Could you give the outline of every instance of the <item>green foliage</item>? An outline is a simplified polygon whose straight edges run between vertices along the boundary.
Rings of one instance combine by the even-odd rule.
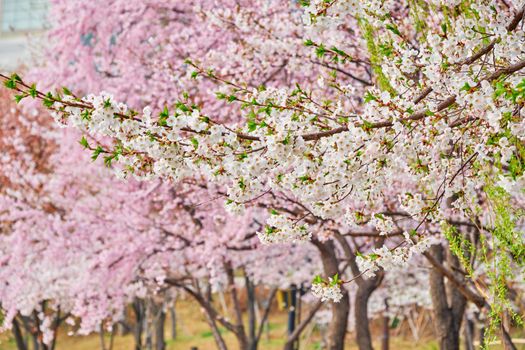
[[[191,137],[191,142],[195,149],[198,149],[199,144],[198,140],[194,137],[192,139]]]
[[[55,102],[53,94],[50,92],[49,91],[43,99],[43,105],[47,108],[51,108]]]
[[[89,148],[89,144],[86,138],[84,137],[86,136],[82,136],[81,140],[79,141],[80,145],[81,145],[85,148],[87,149]]]
[[[387,29],[395,34],[399,36],[402,36],[399,30],[396,25],[390,24],[386,24],[386,29]]]
[[[448,241],[449,243],[450,249],[452,252],[458,259],[460,263],[466,271],[468,275],[467,277],[472,277],[473,273],[473,268],[471,264],[470,257],[474,255],[475,246],[471,242],[458,232],[456,228],[444,220],[441,224],[441,231]]]
[[[103,148],[101,146],[97,146],[93,151],[93,152],[91,157],[93,161],[97,160],[100,154],[105,152]]]
[[[9,89],[16,89],[17,87],[17,83],[22,82],[21,78],[15,73],[11,75],[9,79],[4,81],[4,86]]]
[[[486,272],[489,279],[489,291],[491,298],[489,317],[490,322],[485,335],[489,340],[493,339],[501,324],[503,315],[508,313],[517,325],[523,325],[522,317],[514,311],[509,299],[507,281],[514,278],[514,269],[517,267],[521,269],[525,266],[525,243],[523,233],[517,230],[517,222],[523,216],[523,212],[516,209],[509,205],[511,201],[510,195],[503,188],[492,185],[485,187],[485,192],[493,213],[490,243],[491,254],[489,254],[489,243],[482,238],[482,257],[484,265],[492,267]]]
[[[169,111],[167,106],[166,105],[160,114],[159,113],[158,125],[161,126],[167,126],[167,120],[169,116]]]
[[[379,86],[382,90],[390,92],[392,94],[396,93],[388,80],[382,70],[381,65],[382,60],[377,47],[375,40],[375,31],[373,26],[365,19],[359,18],[358,22],[363,33],[363,36],[366,41],[369,54],[370,54],[370,60],[372,65],[372,69],[376,77]],[[395,28],[390,29],[394,30]]]
[[[494,213],[493,223],[494,227],[492,233],[498,244],[508,252],[509,252],[513,260],[521,266],[524,266],[525,262],[525,241],[523,238],[523,233],[517,230],[516,225],[519,218],[523,217],[523,212],[513,208],[509,205],[511,199],[510,196],[502,187],[490,186],[485,189],[488,198],[492,206]]]

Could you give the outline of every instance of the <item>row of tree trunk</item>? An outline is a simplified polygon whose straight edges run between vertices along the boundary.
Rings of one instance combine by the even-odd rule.
[[[471,301],[482,307],[486,305],[484,300],[478,300],[463,288],[459,288],[458,284],[466,284],[465,277],[458,260],[448,249],[441,245],[435,245],[425,254],[433,266],[429,272],[430,292],[433,305],[434,326],[441,350],[460,350],[460,333],[467,303]],[[275,289],[271,290],[263,306],[263,313],[258,325],[257,319],[258,303],[255,286],[246,273],[244,274],[247,302],[248,323],[245,327],[237,288],[234,282],[234,273],[230,266],[225,266],[228,277],[228,291],[234,311],[234,320],[230,323],[213,305],[211,291],[208,287],[203,289],[198,286],[198,281],[194,281],[194,289],[172,280],[172,284],[185,289],[204,309],[218,348],[222,350],[227,350],[226,344],[219,330],[219,324],[233,332],[238,341],[239,349],[257,350],[276,293]],[[171,322],[171,338],[176,339],[176,315],[174,306],[166,309],[163,304],[150,299],[146,300],[137,299],[131,304],[135,320],[132,326],[123,321],[120,326],[123,332],[133,331],[135,343],[135,350],[166,350],[165,327],[167,316],[166,311],[169,310]],[[380,285],[384,275],[383,271],[379,271],[374,278],[364,279],[355,262],[355,256],[343,238],[339,237],[339,242],[354,276],[357,287],[354,300],[355,340],[360,350],[373,350],[372,337],[368,315],[368,302],[372,294]],[[56,339],[49,345],[43,344],[39,321],[36,313],[31,317],[18,316],[14,321],[12,330],[18,350],[54,350]],[[332,319],[328,331],[327,350],[344,350],[349,316],[351,311],[349,294],[343,286],[343,297],[340,302],[332,304]],[[296,322],[297,318],[295,314],[297,305],[293,303],[291,311],[288,336],[284,350],[295,350],[302,332],[320,308],[322,303],[315,304],[303,319]],[[318,242],[312,241],[319,250],[326,275],[331,276],[344,273],[337,255],[335,241]],[[463,336],[465,349],[474,350],[474,320],[466,320],[463,328],[464,332]],[[384,317],[381,338],[381,350],[389,350],[389,319]],[[516,350],[506,328],[502,327],[502,336],[506,349]],[[101,329],[101,350],[113,350],[113,331],[108,345],[106,343],[103,330]],[[65,318],[58,312],[53,322],[55,335],[59,325]],[[478,341],[483,345],[482,331]],[[385,310],[389,306],[385,300]]]

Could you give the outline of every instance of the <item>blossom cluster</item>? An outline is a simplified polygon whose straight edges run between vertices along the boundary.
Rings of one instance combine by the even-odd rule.
[[[312,294],[318,298],[323,302],[328,301],[332,301],[336,303],[340,302],[343,296],[341,291],[340,282],[337,276],[329,277],[328,281],[323,280],[319,277],[313,281],[311,290]]]

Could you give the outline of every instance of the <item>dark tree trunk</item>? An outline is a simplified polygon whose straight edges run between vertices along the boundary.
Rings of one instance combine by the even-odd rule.
[[[446,287],[444,277],[438,269],[432,268],[430,274],[430,289],[433,306],[434,319],[434,327],[439,340],[441,350],[459,350],[460,342],[460,334],[461,323],[466,303],[466,299],[457,289],[452,286]],[[444,249],[442,245],[433,245],[428,252],[440,263],[443,264],[445,260],[444,253]],[[454,268],[458,267],[457,259],[449,254],[449,263]]]
[[[504,324],[502,322],[501,326],[502,338],[503,340],[504,350],[517,350],[516,346],[513,344],[511,336],[505,328]]]
[[[248,322],[248,350],[257,350],[256,324],[256,320],[255,309],[256,302],[255,287],[245,272],[245,284],[247,295],[247,300]]]
[[[321,301],[318,301],[312,308],[306,316],[301,322],[295,329],[293,334],[289,336],[286,343],[285,342],[284,350],[293,350],[293,345],[295,342],[299,337],[301,333],[308,324],[313,318],[318,310],[320,309],[323,304]]]
[[[345,237],[338,233],[335,233],[334,237],[339,243],[344,252],[358,288],[355,299],[355,309],[354,313],[356,326],[356,341],[360,350],[372,350],[372,341],[369,327],[368,314],[368,301],[372,293],[379,286],[383,279],[384,273],[382,269],[376,272],[374,277],[366,279],[363,277],[362,272],[356,262],[356,254],[351,248]],[[374,243],[375,247],[380,247],[384,242],[384,238],[379,238]]]
[[[482,349],[487,345],[485,344],[486,340],[485,333],[486,329],[485,327],[481,327],[479,331],[479,338],[480,349]]]
[[[296,317],[297,295],[297,290],[296,285],[292,284],[289,291],[290,295],[288,309],[288,335],[290,336],[295,331],[296,325]],[[292,348],[295,350],[298,348],[298,344],[297,340],[292,344]]]
[[[27,335],[28,333],[31,337],[32,343],[32,350],[39,350],[38,333],[38,329],[34,322],[30,317],[22,316],[21,316],[26,332]]]
[[[348,292],[342,287],[343,298],[341,299],[339,303],[333,303],[332,308],[332,312],[333,318],[328,334],[329,339],[328,344],[328,350],[342,350],[346,347],[344,343],[347,330],[348,320],[348,316],[350,312],[350,302]]]
[[[165,328],[166,314],[164,310],[162,309],[162,305],[160,305],[157,315],[155,323],[155,349],[158,350],[165,350],[166,346],[164,328]]]
[[[209,310],[205,310],[205,314],[209,325],[212,330],[212,333],[214,337],[214,339],[219,350],[227,350],[227,347],[225,342],[219,330],[216,322],[212,316],[210,315]]]
[[[368,279],[361,279],[357,282],[358,286],[355,298],[355,312],[356,334],[356,341],[360,350],[373,350],[371,333],[370,332],[368,314],[368,302],[370,297],[380,284],[384,275],[384,271],[378,271],[375,276]]]
[[[171,339],[174,340],[176,339],[177,335],[177,317],[176,313],[175,306],[171,306],[169,310],[170,310],[171,329]]]
[[[465,316],[464,327],[464,344],[465,350],[475,350],[474,345],[474,322],[466,317]]]
[[[239,300],[235,283],[234,271],[230,263],[226,263],[225,268],[228,280],[228,288],[230,296],[231,301],[233,306],[235,318],[235,326],[236,330],[235,334],[239,345],[239,349],[248,349],[248,338],[246,333],[242,316],[242,312]]]
[[[144,308],[144,301],[137,299],[135,299],[132,305],[133,310],[135,315],[135,319],[136,321],[134,329],[134,333],[135,349],[138,350],[143,350],[142,338],[144,322],[144,315],[145,317]]]
[[[151,306],[152,302],[150,301],[149,303],[145,303],[146,305],[146,311],[144,315],[144,325],[143,327],[145,331],[146,338],[144,346],[147,350],[153,350],[153,332],[152,328],[154,327],[154,321],[155,314],[152,315],[151,309],[152,307]]]
[[[27,350],[27,345],[25,341],[23,336],[22,331],[18,322],[16,319],[13,319],[13,329],[12,329],[16,344],[17,348],[17,350]]]
[[[117,334],[121,335],[119,336],[124,336],[132,332],[132,326],[129,324],[127,319],[126,318],[122,320],[120,320],[117,324]]]
[[[383,332],[382,337],[382,350],[389,350],[389,333],[390,327],[389,329],[390,320],[388,314],[389,309],[388,300],[386,299],[384,300],[385,308],[385,312],[383,316],[383,320],[382,329]]]
[[[102,325],[101,324],[99,334],[99,338],[100,342],[101,350],[107,350],[105,345],[104,330]]]
[[[343,296],[339,303],[332,303],[332,320],[329,327],[328,334],[328,350],[343,350],[345,346],[344,343],[347,331],[348,317],[350,310],[349,296],[347,291],[344,286],[341,286],[341,291]],[[312,243],[317,247],[320,252],[325,274],[330,277],[340,273],[337,259],[335,246],[333,241],[321,242],[312,239]]]

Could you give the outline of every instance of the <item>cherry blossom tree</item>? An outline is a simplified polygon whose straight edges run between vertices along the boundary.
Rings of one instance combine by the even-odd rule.
[[[158,182],[149,183],[123,182],[108,175],[110,170],[91,163],[82,148],[91,141],[83,140],[81,145],[75,132],[56,130],[43,113],[25,113],[8,101],[2,113],[4,123],[0,139],[5,153],[2,159],[1,240],[3,269],[0,279],[3,287],[0,299],[6,314],[5,326],[12,326],[20,349],[25,348],[19,329],[21,321],[35,323],[35,340],[41,349],[54,348],[57,327],[65,320],[74,326],[78,318],[80,323],[77,333],[85,334],[116,323],[130,303],[146,309],[139,312],[141,324],[146,314],[155,314],[153,299],[170,299],[170,285],[190,293],[203,307],[218,343],[226,348],[217,327],[219,321],[233,331],[243,347],[257,348],[264,319],[257,330],[252,322],[246,331],[241,323],[234,323],[221,316],[205,291],[225,291],[231,294],[236,313],[240,312],[238,284],[233,277],[233,270],[243,270],[247,288],[271,287],[264,318],[268,316],[277,287],[286,288],[292,283],[301,284],[309,281],[311,276],[319,272],[319,267],[312,262],[315,251],[305,249],[305,245],[291,246],[270,246],[254,251],[259,244],[255,233],[258,220],[264,222],[264,217],[252,211],[243,216],[230,216],[219,201],[209,201],[209,190],[196,190],[194,185],[171,186]],[[138,346],[142,343],[142,326],[135,329]],[[287,260],[274,268],[268,267],[280,260]],[[145,304],[139,299],[152,300]]]
[[[69,57],[72,67],[81,67],[91,74],[70,75],[72,87],[81,83],[80,77],[108,76],[95,85],[79,86],[81,92],[96,92],[79,98],[68,90],[45,94],[16,76],[3,76],[7,87],[18,91],[18,98],[36,97],[52,110],[58,123],[71,126],[96,139],[97,144],[87,144],[95,156],[103,155],[120,177],[199,183],[224,198],[227,210],[238,213],[256,206],[271,211],[257,236],[265,244],[311,242],[320,252],[325,274],[314,279],[314,294],[339,303],[333,310],[329,349],[343,349],[350,299],[344,285],[355,281],[362,306],[391,269],[408,266],[416,256],[423,256],[433,268],[430,278],[431,294],[442,349],[459,348],[458,334],[467,300],[490,315],[489,336],[498,331],[509,348],[515,348],[501,319],[510,315],[520,323],[507,296],[512,280],[522,274],[524,257],[521,212],[523,206],[524,138],[523,104],[525,99],[523,47],[525,36],[521,24],[524,8],[521,2],[432,1],[427,3],[396,1],[333,1],[302,1],[303,11],[288,2],[274,8],[241,3],[221,5],[217,16],[205,5],[163,9],[169,18],[157,17],[155,2],[127,6],[117,0],[119,19],[99,29],[88,25],[78,30],[87,42],[83,51],[76,42],[57,51],[57,58]],[[197,14],[218,26],[183,26]],[[367,325],[358,339],[361,349],[371,348]],[[128,65],[121,57],[135,53],[143,59]],[[203,40],[192,40],[209,30],[218,34],[216,42],[206,33]],[[75,9],[62,2],[64,15]],[[210,92],[215,90],[217,101],[211,101]],[[360,314],[367,317],[366,305]],[[117,101],[129,99],[129,105]]]

